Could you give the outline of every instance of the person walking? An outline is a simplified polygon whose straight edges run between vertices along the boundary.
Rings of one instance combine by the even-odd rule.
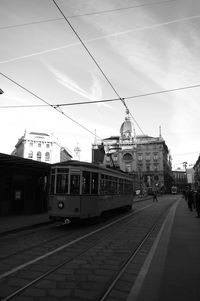
[[[200,187],[198,187],[196,195],[196,205],[197,217],[200,218]]]
[[[157,193],[157,191],[155,189],[153,192],[153,202],[156,202],[154,201],[158,202]]]

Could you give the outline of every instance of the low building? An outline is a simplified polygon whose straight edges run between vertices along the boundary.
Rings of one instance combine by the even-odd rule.
[[[70,160],[72,157],[68,150],[64,147],[60,146],[57,139],[55,138],[53,134],[48,135],[50,134],[35,132],[29,132],[28,134],[26,130],[24,134],[21,138],[20,138],[15,146],[15,150],[12,152],[12,156],[13,155],[34,160],[53,164],[54,163]]]
[[[51,164],[36,161],[15,156],[0,153],[0,216],[10,215],[15,214],[28,214],[41,213],[47,211],[47,198],[50,169]]]

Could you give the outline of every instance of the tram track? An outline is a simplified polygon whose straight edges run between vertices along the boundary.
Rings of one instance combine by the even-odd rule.
[[[48,238],[43,236],[44,234],[39,233],[35,232],[28,233],[33,236],[27,237],[28,234],[25,236],[20,235],[19,237],[10,237],[9,240],[5,239],[1,242],[0,261],[4,261],[19,255],[23,259],[23,254],[24,254],[30,251],[33,253],[35,252],[38,253],[37,248],[42,248],[40,247],[46,246],[43,248],[50,249],[47,247],[53,243],[55,244],[51,248],[57,248],[60,244],[65,243],[74,239],[91,231],[91,228],[99,228],[99,224],[95,224],[91,227],[85,227],[81,228],[76,225],[72,226],[71,224],[67,226],[67,230],[64,224],[56,223],[52,230],[57,232],[48,233]],[[128,217],[128,214],[117,216],[115,216],[104,222],[109,224],[111,222],[119,219],[124,216]],[[130,214],[136,214],[147,207],[144,205],[141,209],[136,209]],[[62,234],[58,235],[59,232],[54,228],[64,228]],[[21,239],[24,238],[28,239],[24,245],[24,241]],[[15,242],[15,248],[13,248],[13,238]],[[10,247],[8,251],[8,244],[10,240]],[[21,240],[21,242],[18,246],[18,240]],[[1,271],[1,264],[0,266],[0,273]],[[77,229],[79,231],[73,231]],[[34,234],[36,237],[34,238]]]
[[[23,250],[25,252],[30,250],[30,248],[33,254],[34,252],[34,248],[36,248],[39,246],[47,245],[47,243],[55,242],[55,240],[59,240],[60,238],[64,238],[65,240],[64,244],[59,241],[58,242],[58,246],[54,247],[49,251],[37,257],[32,259],[26,263],[22,263],[21,265],[10,270],[0,275],[0,280],[8,275],[12,275],[12,271],[15,272],[22,269],[18,267],[25,267],[30,265],[58,252],[61,250],[73,245],[74,244],[92,235],[102,231],[120,222],[133,217],[137,218],[137,214],[140,214],[151,205],[146,205],[148,206],[142,207],[142,208],[132,212],[119,218],[117,218],[110,222],[110,221],[106,222],[106,224],[102,226],[95,226],[95,229],[91,231],[91,228],[86,228],[84,232],[84,234],[82,230],[75,233],[70,231],[70,235],[68,235],[67,240],[66,242],[66,233],[56,237],[50,240],[41,242],[40,244],[33,246],[35,247],[30,247]],[[23,256],[25,254],[21,254],[21,250],[11,255],[6,256],[0,259],[2,260],[6,260],[14,257],[20,254]],[[4,263],[7,264],[7,262]]]
[[[27,274],[27,269],[36,264],[40,261],[47,260],[45,266],[51,267],[37,277],[35,277],[19,288],[14,288],[10,289],[11,293],[6,296],[6,294],[2,296],[4,301],[13,299],[15,297],[22,294],[27,291],[32,287],[37,287],[37,284],[52,276],[58,271],[65,270],[67,265],[67,274],[78,264],[84,276],[84,265],[88,264],[94,267],[96,261],[96,267],[99,266],[99,262],[94,254],[96,254],[103,250],[101,254],[97,256],[100,261],[102,256],[106,258],[108,256],[107,268],[112,261],[111,253],[115,251],[112,250],[119,238],[125,236],[128,227],[129,231],[133,230],[134,227],[137,232],[137,227],[141,226],[140,223],[144,224],[142,215],[138,215],[133,219],[133,213],[129,215],[129,219],[124,216],[121,220],[121,225],[119,221],[113,222],[114,227],[110,227],[110,224],[103,227],[97,231],[93,231],[88,237],[88,234],[76,241],[72,241],[67,245],[57,250],[53,253],[49,253],[47,257],[39,258],[35,261],[31,262],[27,265],[21,266],[21,269],[14,269],[8,273],[0,276],[1,284],[5,284],[9,282],[9,278],[17,278],[21,279],[23,273]],[[147,239],[150,235],[150,230],[152,233],[152,226],[148,225],[148,232],[146,228],[145,231],[140,230],[140,235],[137,234],[134,242],[129,242],[134,245],[134,250],[139,249],[138,244],[141,245],[141,241]],[[121,264],[116,269],[121,270],[123,266],[132,253],[126,246],[119,254],[120,256],[117,257]],[[60,257],[66,258],[59,262],[56,262],[54,255],[64,251],[66,252]],[[116,273],[112,271],[112,280]],[[92,260],[86,259],[92,255]],[[97,275],[94,271],[94,280]],[[119,259],[123,254],[123,260]],[[160,219],[160,214],[156,217]],[[102,235],[103,230],[106,232]],[[109,233],[105,231],[110,230]],[[123,244],[119,246],[122,248]],[[53,261],[53,267],[51,261]],[[111,280],[109,277],[109,283]],[[107,281],[107,285],[108,280],[106,276]],[[103,262],[105,264],[104,259]]]

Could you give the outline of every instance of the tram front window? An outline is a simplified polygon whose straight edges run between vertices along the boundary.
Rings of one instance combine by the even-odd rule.
[[[70,182],[70,194],[79,194],[80,192],[80,175],[71,175]]]
[[[57,175],[57,179],[56,192],[59,193],[67,193],[68,191],[68,174],[59,174]]]

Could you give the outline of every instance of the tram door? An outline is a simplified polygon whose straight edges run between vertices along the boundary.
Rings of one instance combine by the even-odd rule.
[[[82,186],[81,205],[81,214],[85,217],[95,216],[99,214],[99,208],[98,203],[99,199],[98,194],[98,173],[86,171],[83,171],[82,178]]]

